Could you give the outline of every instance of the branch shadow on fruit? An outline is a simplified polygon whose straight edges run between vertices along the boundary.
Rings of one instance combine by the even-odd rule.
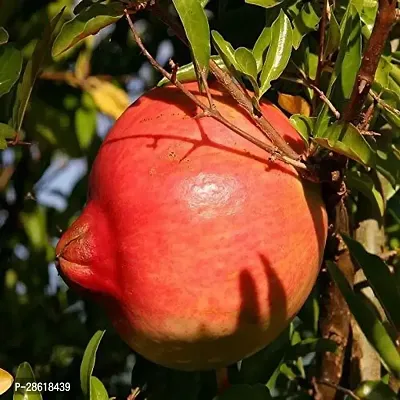
[[[201,109],[192,101],[179,89],[173,86],[169,86],[168,91],[152,90],[146,93],[146,98],[155,101],[166,103],[178,108],[191,118],[198,116],[201,112]],[[233,108],[238,112],[246,119],[253,124],[254,124],[252,119],[238,104],[227,92],[223,93],[219,88],[219,94],[215,93],[215,87],[212,93],[212,98],[217,102],[222,103]],[[302,141],[297,141],[283,132],[282,138],[296,151],[301,153],[304,150],[303,147]],[[197,90],[191,90],[191,93],[198,97],[200,96],[204,104],[208,104],[208,100]],[[142,100],[139,98],[129,107],[134,107],[140,104]],[[178,101],[179,97],[181,97],[182,101]]]

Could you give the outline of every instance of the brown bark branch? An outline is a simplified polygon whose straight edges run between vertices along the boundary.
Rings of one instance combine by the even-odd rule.
[[[270,154],[272,158],[277,159],[295,167],[298,170],[308,172],[308,167],[303,162],[295,160],[281,153],[280,149],[271,144],[263,142],[237,127],[232,123],[222,116],[220,112],[214,108],[209,107],[205,104],[189,91],[187,90],[185,86],[176,79],[157,62],[147,50],[144,46],[139,35],[135,29],[128,11],[126,9],[125,14],[131,31],[138,46],[154,68],[156,69],[166,78],[178,88],[203,111],[202,116],[207,117],[211,117],[222,123],[240,136],[249,141]]]
[[[344,121],[349,122],[357,122],[374,80],[376,70],[382,53],[391,29],[396,20],[396,0],[379,0],[378,10],[374,26],[363,56],[350,99],[343,117]]]
[[[329,276],[326,276],[327,282],[322,297],[320,327],[322,337],[328,339],[333,340],[337,345],[337,351],[334,353],[327,352],[321,355],[319,366],[319,375],[317,383],[317,392],[316,399],[332,400],[335,399],[337,388],[341,380],[345,355],[350,329],[351,314],[346,302],[337,286]],[[347,210],[342,199],[335,208],[337,234],[336,232],[331,243],[337,242],[333,246],[333,251],[336,255],[335,260],[339,268],[351,285],[353,284],[355,270],[348,250],[345,246],[338,232],[349,234],[350,229]],[[333,385],[326,385],[318,383],[319,381],[329,382]]]
[[[224,71],[212,60],[210,60],[209,65],[211,72],[219,82],[238,103],[243,109],[252,119],[258,127],[271,142],[275,146],[286,156],[295,160],[300,160],[300,155],[295,152],[263,115],[258,112],[255,112],[252,100],[249,94],[241,88],[241,87],[229,74]],[[184,44],[189,45],[181,25],[175,21],[168,15],[168,11],[163,8],[160,4],[156,3],[152,8],[152,10],[160,19],[163,22],[173,30],[176,35]]]

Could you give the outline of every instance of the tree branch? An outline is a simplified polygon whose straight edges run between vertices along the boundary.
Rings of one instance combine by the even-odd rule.
[[[343,120],[347,122],[357,121],[360,117],[362,109],[374,80],[376,70],[382,53],[392,26],[396,20],[396,0],[379,0],[378,10],[374,26],[369,40],[363,56],[361,64],[346,111],[343,116]]]
[[[202,116],[207,117],[212,117],[223,124],[242,137],[269,153],[273,159],[277,159],[295,167],[297,170],[304,171],[306,177],[310,177],[312,175],[305,164],[301,161],[295,160],[282,153],[279,148],[271,144],[263,142],[237,127],[232,123],[222,116],[220,112],[213,107],[205,104],[189,91],[188,91],[184,85],[174,78],[174,76],[163,68],[151,55],[144,46],[139,35],[135,29],[128,11],[126,9],[125,14],[131,31],[138,46],[154,68],[158,70],[163,76],[169,80],[178,88],[203,111]]]

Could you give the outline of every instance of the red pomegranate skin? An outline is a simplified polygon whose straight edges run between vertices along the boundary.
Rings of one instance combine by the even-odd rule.
[[[269,161],[268,154],[210,117],[194,118],[201,111],[175,87],[170,86],[152,90],[135,102],[116,122],[101,147],[91,171],[88,201],[81,215],[63,235],[56,249],[61,274],[69,285],[89,294],[105,308],[117,331],[130,347],[151,361],[172,368],[184,370],[202,370],[222,367],[251,355],[270,343],[288,324],[304,303],[314,284],[320,267],[327,233],[327,218],[319,186],[302,182],[294,168],[278,161]],[[261,140],[266,139],[229,95],[213,84],[212,93],[216,105],[222,114],[237,126]],[[262,108],[265,117],[296,151],[303,151],[302,141],[283,113],[270,103],[264,101]],[[197,83],[188,83],[185,87],[198,95]]]

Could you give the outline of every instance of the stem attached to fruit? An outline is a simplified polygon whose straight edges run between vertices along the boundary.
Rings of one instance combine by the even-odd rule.
[[[221,114],[215,107],[206,105],[192,93],[186,89],[184,85],[176,79],[175,74],[172,74],[165,70],[151,55],[144,46],[139,35],[135,29],[131,18],[127,9],[125,11],[125,15],[136,43],[154,68],[158,70],[163,76],[169,80],[197,105],[202,110],[201,117],[211,117],[217,120],[245,139],[271,154],[270,159],[277,159],[291,165],[301,172],[307,179],[315,181],[317,180],[314,171],[310,171],[307,165],[297,159],[292,158],[282,152],[281,148],[268,143],[265,143],[237,127],[224,117]]]

